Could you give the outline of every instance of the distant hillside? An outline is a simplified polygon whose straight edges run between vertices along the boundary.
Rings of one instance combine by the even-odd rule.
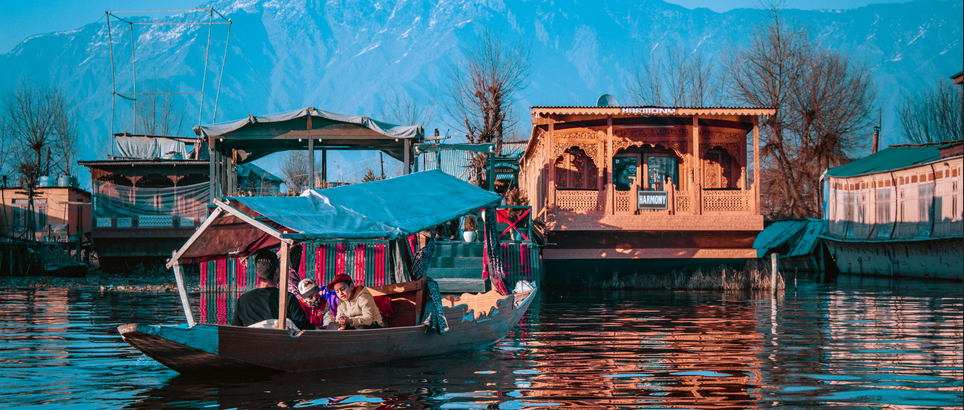
[[[625,104],[630,102],[623,85],[632,65],[632,51],[673,43],[717,57],[726,47],[737,46],[763,20],[761,12],[744,8],[719,14],[706,9],[691,10],[657,0],[624,0],[528,2],[478,1],[396,1],[339,3],[312,1],[225,0],[208,3],[234,22],[217,113],[217,122],[311,106],[333,112],[377,116],[387,89],[394,87],[429,101],[444,88],[442,73],[450,62],[461,59],[462,48],[473,43],[483,26],[512,38],[519,36],[533,41],[533,75],[516,108],[523,134],[528,127],[529,105],[592,105],[600,94],[611,93]],[[926,2],[875,5],[847,11],[787,11],[785,15],[807,23],[822,46],[850,51],[854,57],[866,63],[877,79],[885,116],[884,143],[896,143],[888,115],[901,91],[945,78],[963,69],[964,2]],[[0,58],[0,92],[7,93],[21,77],[56,78],[73,98],[85,122],[81,159],[95,159],[109,150],[111,72],[105,24],[91,24],[75,30],[31,37]],[[135,26],[138,87],[146,78],[159,78],[184,92],[200,87],[208,29],[203,26]],[[224,25],[212,33],[206,80],[203,123],[211,122],[220,63],[224,50]],[[114,25],[115,69],[120,90],[131,88],[128,26]],[[359,157],[334,157],[333,179],[339,165],[345,172],[358,167]],[[197,121],[198,99],[191,97],[186,111],[192,125]],[[117,120],[127,113],[130,106],[119,102]],[[440,121],[425,126],[445,131],[448,127]],[[114,131],[123,131],[125,122],[117,121]]]

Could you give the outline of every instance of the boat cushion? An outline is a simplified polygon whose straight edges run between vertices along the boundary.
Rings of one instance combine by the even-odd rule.
[[[391,305],[391,297],[386,295],[387,296],[373,296],[375,303],[378,308],[380,314],[385,318],[394,317],[395,313]]]

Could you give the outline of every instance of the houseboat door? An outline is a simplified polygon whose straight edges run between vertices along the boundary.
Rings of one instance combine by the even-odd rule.
[[[640,153],[621,153],[613,156],[613,162],[612,183],[614,188],[613,209],[614,214],[619,215],[631,215],[636,214],[637,208],[637,203],[636,199],[639,186],[639,176],[641,171],[642,157]]]

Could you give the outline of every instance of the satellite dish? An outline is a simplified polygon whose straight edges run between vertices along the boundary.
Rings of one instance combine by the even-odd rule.
[[[618,107],[619,105],[618,101],[612,95],[608,94],[602,94],[597,100],[596,107]]]

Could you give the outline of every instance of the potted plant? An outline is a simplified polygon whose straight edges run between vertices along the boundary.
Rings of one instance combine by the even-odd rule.
[[[475,215],[466,215],[463,220],[462,226],[463,232],[463,238],[466,243],[474,242],[476,238],[476,234],[475,230],[477,221]]]

